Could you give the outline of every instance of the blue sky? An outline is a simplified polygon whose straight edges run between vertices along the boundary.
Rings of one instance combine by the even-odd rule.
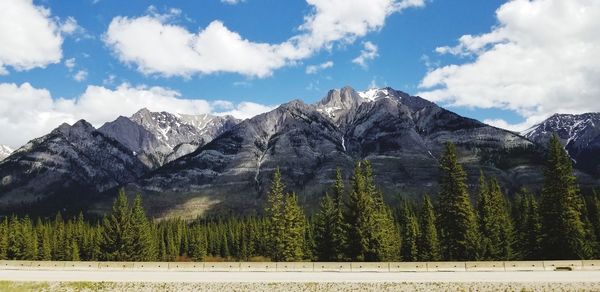
[[[52,98],[52,105],[31,114],[43,113],[52,117],[43,121],[44,129],[54,127],[60,118],[89,118],[96,125],[110,116],[110,110],[114,109],[114,116],[130,113],[115,106],[104,109],[108,114],[94,115],[84,101],[97,105],[116,102],[109,96],[119,92],[141,94],[134,101],[144,105],[143,98],[197,99],[203,101],[206,107],[197,102],[190,107],[200,111],[250,114],[296,98],[312,103],[324,96],[329,89],[350,85],[358,90],[387,86],[413,94],[420,94],[463,115],[508,128],[522,128],[540,120],[555,111],[581,112],[590,108],[582,106],[599,91],[590,84],[598,74],[596,64],[588,64],[594,74],[583,75],[579,84],[591,87],[583,93],[571,83],[551,85],[547,71],[566,67],[559,62],[541,72],[518,76],[527,70],[545,65],[550,55],[526,55],[557,45],[551,34],[537,41],[537,27],[525,28],[521,19],[540,18],[538,22],[564,22],[579,17],[568,14],[569,8],[591,10],[585,17],[593,18],[598,12],[598,4],[585,0],[572,0],[573,7],[566,7],[557,0],[476,1],[468,0],[379,0],[365,3],[380,3],[383,11],[369,10],[361,21],[361,10],[338,15],[335,9],[328,8],[326,0],[292,1],[249,0],[224,2],[217,0],[189,1],[141,1],[93,0],[71,1],[45,0],[7,0],[5,5],[46,11],[44,17],[53,36],[63,40],[58,48],[60,56],[28,60],[0,52],[0,98],[22,94],[31,100]],[[199,41],[195,49],[223,35],[235,34],[242,45],[249,44],[251,52],[240,51],[235,54],[242,62],[249,61],[250,65],[238,66],[227,61],[232,55],[212,51],[207,58],[187,62],[181,55],[198,53],[183,42],[172,46],[164,41],[146,42],[156,32],[148,23],[163,29],[177,41],[182,35],[194,40],[203,31],[214,31],[205,43]],[[562,91],[581,101],[567,106],[546,106],[545,99],[556,100],[551,92]],[[594,47],[599,39],[576,27],[565,32]],[[336,16],[338,21],[352,23],[354,18],[366,27],[322,27],[335,24]],[[10,138],[0,144],[18,145],[25,138]],[[293,44],[294,52],[288,53],[280,48],[281,44]],[[501,51],[512,45],[516,47],[514,56]],[[372,53],[361,62],[356,58],[370,49]],[[522,65],[519,58],[532,59],[533,64]],[[510,70],[505,68],[506,60],[515,63]],[[0,20],[0,38],[10,38],[9,34],[3,34]],[[548,12],[547,16],[535,14],[536,9]],[[582,67],[574,67],[575,73],[584,72]],[[505,60],[495,65],[488,60]],[[552,13],[559,13],[556,20],[551,20]],[[228,101],[227,107],[214,101]],[[10,126],[15,129],[20,124],[15,121]],[[39,135],[41,130],[24,136]],[[58,101],[72,101],[67,106]],[[178,105],[164,109],[177,110]],[[32,36],[31,45],[39,35]],[[594,49],[583,56],[590,57]],[[310,66],[317,68],[310,74]],[[49,47],[44,52],[58,49]]]

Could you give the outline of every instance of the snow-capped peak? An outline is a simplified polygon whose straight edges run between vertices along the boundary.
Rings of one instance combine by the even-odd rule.
[[[585,114],[576,115],[570,114],[556,114],[541,123],[534,126],[522,132],[522,135],[530,139],[539,143],[546,143],[549,138],[556,133],[564,143],[564,145],[568,145],[572,142],[579,145],[576,147],[583,147],[594,140],[600,133],[600,113],[587,113]]]
[[[366,101],[372,102],[381,97],[388,98],[390,97],[390,94],[388,88],[371,88],[365,91],[361,91],[357,92],[360,97]]]
[[[4,145],[0,145],[0,160],[2,160],[10,155],[14,150],[8,146]]]

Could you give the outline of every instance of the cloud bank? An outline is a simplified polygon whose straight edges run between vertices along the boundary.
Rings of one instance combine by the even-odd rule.
[[[201,99],[184,99],[178,91],[162,87],[132,86],[128,84],[123,84],[113,89],[92,85],[88,86],[83,94],[75,99],[58,98],[54,99],[48,90],[36,88],[27,82],[20,85],[12,83],[0,83],[0,136],[2,140],[0,144],[6,144],[14,148],[19,147],[31,139],[42,136],[64,122],[73,123],[80,119],[85,119],[97,127],[108,121],[112,121],[120,115],[129,116],[145,106],[152,111],[166,111],[174,113],[193,114],[209,113],[221,115],[228,114],[244,119],[270,110],[275,107],[248,102],[243,102],[236,104],[226,101],[209,101]]]
[[[113,18],[104,36],[104,41],[120,61],[135,66],[137,70],[145,74],[156,74],[164,76],[176,76],[189,77],[196,74],[212,74],[221,72],[236,73],[251,77],[266,77],[271,75],[274,70],[294,64],[311,56],[320,49],[331,49],[336,42],[351,43],[370,32],[381,29],[389,15],[400,12],[411,7],[420,7],[426,5],[424,0],[307,0],[313,11],[304,17],[304,22],[299,28],[300,33],[281,43],[275,44],[254,42],[227,28],[223,22],[216,20],[197,32],[191,31],[184,27],[170,22],[171,17],[165,17],[155,13],[133,18],[121,16]]]
[[[435,49],[438,53],[455,55],[459,57],[469,57],[474,59],[463,64],[448,65],[431,70],[422,80],[420,86],[423,91],[420,95],[433,101],[478,108],[499,108],[515,111],[525,119],[524,123],[510,124],[502,120],[487,120],[492,124],[521,131],[554,113],[580,113],[600,110],[600,32],[600,1],[590,0],[514,0],[503,4],[496,12],[498,23],[490,32],[480,35],[463,35],[456,46],[446,46]]]
[[[34,5],[31,0],[1,0],[0,5],[0,75],[5,75],[9,73],[7,67],[11,67],[15,70],[20,71],[29,70],[35,68],[43,68],[50,64],[57,63],[62,59],[62,52],[61,48],[63,41],[61,33],[71,33],[75,31],[77,26],[75,20],[71,18],[65,22],[63,28],[51,15],[50,10],[43,7]]]

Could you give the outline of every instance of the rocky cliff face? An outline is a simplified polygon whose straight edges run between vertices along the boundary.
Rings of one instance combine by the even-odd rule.
[[[43,213],[45,209],[52,211],[83,208],[89,203],[89,195],[100,193],[124,183],[132,181],[149,170],[128,149],[118,142],[96,130],[88,123],[82,120],[73,125],[63,124],[47,135],[33,140],[17,150],[8,158],[0,162],[0,210],[17,210],[22,207],[31,208],[32,213]]]
[[[142,109],[129,118],[125,117],[119,117],[115,121],[107,123],[98,130],[120,142],[133,152],[145,164],[151,168],[157,168],[168,162],[172,161],[195,150],[239,122],[240,121],[230,116],[220,117],[206,114],[198,115],[181,115],[164,112],[151,112],[146,109]]]
[[[468,174],[470,184],[475,187],[480,171],[498,178],[508,193],[524,185],[536,189],[542,182],[543,147],[538,145],[548,139],[544,135],[561,125],[567,135],[562,137],[569,150],[591,162],[594,154],[586,154],[590,146],[598,145],[594,117],[539,126],[526,134],[529,138],[458,115],[421,98],[388,88],[358,92],[348,86],[338,90],[331,90],[320,102],[307,104],[297,100],[284,104],[274,110],[240,122],[230,117],[217,117],[206,115],[190,116],[142,110],[131,117],[120,117],[96,130],[84,121],[59,127],[46,136],[33,140],[0,163],[0,213],[21,210],[38,213],[52,214],[59,210],[103,212],[110,206],[115,188],[121,186],[143,193],[145,206],[153,217],[178,217],[193,219],[200,215],[232,212],[239,215],[257,212],[261,207],[275,169],[280,168],[288,190],[297,193],[301,202],[310,208],[316,206],[319,199],[330,188],[336,168],[340,168],[347,179],[358,160],[369,159],[373,164],[376,182],[392,204],[400,196],[420,196],[424,193],[436,194],[438,177],[438,159],[446,142],[456,143],[461,162]],[[577,173],[583,186],[598,185],[598,179],[583,173]]]
[[[587,113],[582,115],[560,114],[556,114],[539,124],[524,132],[523,135],[533,141],[542,145],[546,145],[553,134],[557,134],[563,145],[575,162],[576,167],[593,174],[600,174],[600,113]]]
[[[480,170],[498,177],[510,189],[525,184],[540,184],[540,152],[534,143],[514,133],[486,125],[477,121],[459,116],[423,99],[388,88],[359,92],[347,87],[340,90],[332,90],[319,102],[313,105],[294,100],[272,111],[244,121],[194,152],[159,169],[140,180],[139,187],[158,203],[149,202],[155,213],[167,216],[178,215],[195,216],[207,211],[221,211],[250,212],[261,204],[274,170],[279,167],[290,191],[298,192],[302,202],[313,206],[330,185],[336,168],[340,167],[346,177],[350,175],[356,160],[365,159],[372,160],[377,181],[391,201],[399,195],[420,195],[426,192],[436,192],[438,160],[444,143],[451,141],[457,144],[463,164],[469,173],[474,184]],[[168,197],[177,199],[170,202],[164,200]]]

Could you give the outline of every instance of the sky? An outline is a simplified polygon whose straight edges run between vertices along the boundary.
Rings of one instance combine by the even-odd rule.
[[[328,90],[349,85],[358,90],[387,86],[426,98],[462,115],[515,131],[526,129],[555,113],[580,113],[600,110],[600,0],[484,0],[298,0],[280,1],[256,0],[146,1],[90,0],[70,1],[48,0],[0,0],[0,143],[14,148],[45,134],[62,123],[85,119],[98,127],[120,115],[129,116],[144,106],[151,110],[193,114],[208,113],[248,118],[296,98],[311,104],[325,96]]]

